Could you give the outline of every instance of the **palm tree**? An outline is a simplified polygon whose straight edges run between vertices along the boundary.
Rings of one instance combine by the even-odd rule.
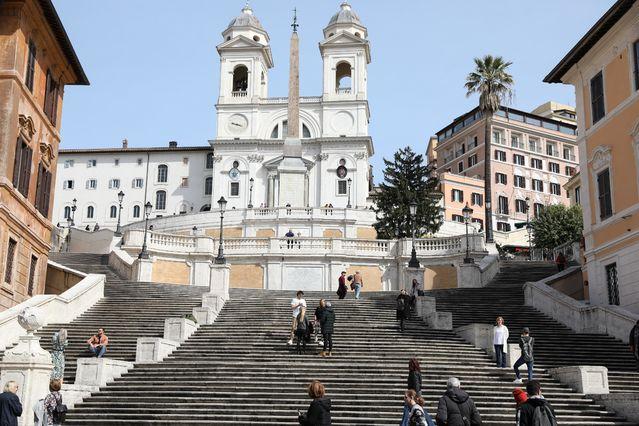
[[[513,63],[505,61],[499,56],[486,55],[482,58],[474,58],[476,69],[467,75],[465,86],[467,92],[466,96],[469,97],[475,93],[479,94],[479,109],[485,119],[485,132],[484,136],[485,152],[484,166],[485,182],[485,226],[486,242],[493,243],[493,238],[491,197],[492,192],[491,153],[491,119],[493,115],[499,108],[501,104],[511,100],[513,92],[512,87],[514,83],[513,77],[508,72],[508,67]]]

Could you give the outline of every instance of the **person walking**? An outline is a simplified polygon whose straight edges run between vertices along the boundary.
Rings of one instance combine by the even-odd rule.
[[[346,283],[346,271],[342,271],[340,276],[338,280],[338,287],[337,294],[339,298],[340,299],[344,299],[348,291],[348,289]]]
[[[295,337],[295,333],[297,328],[297,319],[302,309],[307,307],[306,302],[303,297],[304,293],[301,290],[296,293],[296,297],[291,300],[292,318],[291,330],[290,334],[290,338],[287,343],[289,346],[293,344],[293,338]]]
[[[509,332],[508,328],[504,324],[504,318],[500,316],[496,318],[496,324],[493,329],[493,342],[495,351],[496,361],[496,366],[499,368],[506,368],[506,357],[508,345]]]
[[[527,364],[528,381],[530,382],[533,378],[533,372],[534,362],[533,351],[534,339],[530,335],[529,327],[524,327],[519,340],[519,346],[521,350],[521,356],[515,363],[513,367],[516,377],[514,383],[519,384],[523,383],[520,376],[519,367],[524,364]]]
[[[404,333],[405,326],[405,322],[410,316],[410,297],[406,293],[405,289],[401,289],[400,293],[397,297],[396,302],[396,318],[400,324],[400,331]]]
[[[51,379],[63,379],[65,366],[65,350],[68,345],[67,329],[62,328],[52,336],[52,350],[51,354],[53,365],[53,369],[51,375]]]
[[[330,412],[331,408],[331,399],[325,396],[325,387],[319,380],[313,380],[308,387],[308,396],[313,399],[306,413],[302,413],[298,411],[298,421],[301,426],[331,426],[331,416]]]
[[[109,341],[107,337],[103,328],[99,328],[96,335],[94,335],[86,341],[89,346],[89,350],[93,353],[92,354],[98,358],[102,358],[106,352]]]
[[[67,407],[62,402],[62,396],[60,392],[62,381],[59,379],[55,379],[50,381],[49,387],[50,393],[45,397],[44,402],[46,424],[49,425],[58,426],[62,424],[66,415]]]
[[[520,421],[521,407],[528,399],[528,395],[525,391],[520,388],[513,389],[513,396],[515,400],[516,406],[515,426],[520,426]]]
[[[409,294],[411,303],[411,307],[412,309],[415,305],[417,296],[423,296],[423,292],[421,289],[421,284],[414,278],[412,281],[410,292]]]
[[[22,405],[17,395],[18,385],[16,381],[8,381],[5,385],[3,393],[0,396],[0,425],[5,426],[17,426],[18,422],[17,418],[21,416],[23,410]]]
[[[439,426],[478,426],[482,425],[481,417],[471,397],[459,387],[461,386],[459,379],[452,377],[447,381],[447,390],[439,400],[435,423]]]
[[[559,272],[563,271],[565,269],[567,262],[565,255],[561,252],[559,252],[555,260],[556,265]]]
[[[332,355],[333,341],[332,337],[334,332],[335,314],[332,305],[330,301],[325,301],[325,308],[320,323],[324,345],[323,343],[323,349],[320,355],[324,357],[326,356],[331,357]]]
[[[409,407],[409,412],[406,423],[407,426],[433,426],[433,420],[424,408],[425,402],[421,396],[418,396],[414,390],[409,389],[405,391],[404,397],[405,407]]]
[[[408,365],[409,369],[407,380],[407,389],[415,392],[416,396],[421,397],[422,378],[421,373],[419,362],[416,358],[411,358]],[[407,426],[409,423],[409,416],[411,407],[407,404],[405,404],[402,419],[401,426]]]
[[[636,360],[638,371],[639,369],[639,319],[631,330],[629,337],[629,345],[632,352]]]
[[[555,426],[558,424],[556,418],[553,408],[549,402],[542,396],[540,382],[533,380],[527,383],[526,387],[528,398],[526,402],[521,405],[520,412],[520,418],[518,426]]]
[[[306,316],[306,308],[302,308],[298,316],[296,321],[297,325],[295,333],[296,339],[296,350],[299,355],[306,351],[307,338],[311,339],[310,338],[309,327],[309,322]]]
[[[319,303],[315,310],[314,315],[314,327],[313,327],[315,343],[321,346],[323,345],[323,341],[320,341],[319,336],[321,334],[321,330],[320,326],[321,322],[321,318],[323,317],[326,306],[326,302],[325,299],[320,299]]]
[[[360,299],[360,292],[364,285],[363,280],[363,278],[359,271],[355,271],[357,272],[353,275],[353,284],[354,288],[355,296],[356,299]]]

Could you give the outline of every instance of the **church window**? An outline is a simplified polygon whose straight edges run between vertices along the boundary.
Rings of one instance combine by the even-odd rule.
[[[88,206],[87,209],[87,217],[88,219],[92,219],[94,216],[94,207],[92,206]]]
[[[211,195],[212,193],[212,188],[213,178],[211,177],[207,177],[205,180],[205,195]]]
[[[64,219],[67,219],[71,217],[71,207],[69,206],[65,206],[64,209]]]
[[[156,204],[155,206],[156,210],[165,210],[166,208],[166,191],[162,190],[156,192]]]
[[[158,170],[157,181],[159,183],[166,183],[168,179],[168,166],[163,164],[158,166]]]
[[[234,161],[233,164],[233,168],[237,168],[239,167],[239,163],[238,161]]]
[[[206,169],[211,169],[213,168],[214,158],[214,154],[212,153],[208,153],[206,157]]]
[[[234,69],[233,74],[233,93],[241,96],[246,96],[246,92],[248,88],[248,71],[247,67],[243,65],[239,65]]]
[[[347,193],[347,181],[345,180],[338,180],[337,193],[339,195],[346,195]]]
[[[115,219],[117,216],[117,207],[115,206],[111,206],[110,209],[110,218]]]
[[[230,196],[233,197],[238,197],[239,195],[240,190],[240,186],[239,182],[231,182],[230,185]]]
[[[200,212],[207,212],[211,210],[211,206],[210,204],[206,204],[201,207]]]
[[[256,36],[253,36],[253,40],[257,42],[258,42],[260,41],[260,37],[258,35],[254,35]]]
[[[359,32],[355,32],[355,36],[361,38],[361,34]]]
[[[271,139],[277,139],[278,137],[279,128],[279,124],[277,124],[273,129],[270,136]]]
[[[305,138],[310,138],[311,136],[310,130],[308,128],[305,124],[302,124],[302,137]]]
[[[286,120],[285,119],[282,123],[282,133],[280,136],[283,140],[288,133],[288,121]]]
[[[351,93],[351,86],[352,82],[351,75],[351,65],[347,62],[342,62],[337,65],[336,70],[336,92],[339,94],[346,94]]]
[[[133,217],[135,218],[139,218],[140,216],[140,207],[139,205],[135,205],[133,208]]]

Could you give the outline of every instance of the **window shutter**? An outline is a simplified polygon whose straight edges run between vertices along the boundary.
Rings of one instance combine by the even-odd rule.
[[[21,178],[20,187],[21,187],[20,192],[26,197],[28,197],[30,180],[31,169],[32,151],[28,146],[24,145],[23,148],[23,154],[22,158],[23,160],[22,171],[21,169],[22,174]]]
[[[12,181],[14,188],[19,189],[20,177],[20,171],[22,159],[22,146],[23,144],[21,136],[17,140],[16,145],[14,162],[13,179]]]
[[[43,216],[48,217],[49,210],[50,204],[50,199],[52,179],[52,173],[44,168],[44,173],[45,179],[44,177],[43,194],[43,199],[42,212]]]
[[[88,179],[86,182],[86,189],[89,189],[90,187],[90,182]]]

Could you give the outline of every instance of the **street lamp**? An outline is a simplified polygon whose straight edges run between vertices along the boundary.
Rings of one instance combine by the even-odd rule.
[[[225,264],[226,262],[223,251],[223,222],[224,214],[227,202],[223,196],[218,200],[218,204],[220,212],[220,234],[219,241],[218,254],[215,260],[215,264]]]
[[[351,191],[352,179],[350,178],[347,179],[348,195],[348,202],[346,208],[352,208],[351,201]]]
[[[68,232],[66,238],[66,251],[68,252],[70,248],[71,234],[72,222],[72,218],[70,217],[67,218],[68,228]]]
[[[414,268],[419,268],[420,264],[418,260],[416,255],[415,240],[415,220],[417,212],[417,207],[418,207],[417,203],[414,201],[409,204],[409,210],[411,218],[412,234],[412,245],[411,258],[408,264],[409,267]]]
[[[253,208],[252,199],[252,195],[254,183],[254,178],[250,178],[249,181],[250,184],[249,189],[249,201],[248,208],[251,209]]]
[[[532,261],[532,245],[531,236],[532,228],[530,223],[529,212],[529,204],[530,198],[526,196],[525,200],[526,206],[526,214],[527,218],[526,223],[526,227],[528,235],[529,257],[529,261]]]
[[[149,259],[149,255],[147,251],[147,239],[148,219],[152,209],[152,205],[148,200],[144,207],[145,211],[145,218],[144,239],[142,249],[138,256],[139,259]]]
[[[76,209],[77,209],[77,199],[75,198],[71,201],[73,201],[73,204],[71,208],[72,212],[70,226],[75,226],[74,218]]]
[[[117,193],[119,205],[118,216],[117,226],[114,235],[119,237],[122,236],[121,227],[121,212],[123,207],[122,206],[123,199],[125,194],[121,189],[118,194]]]
[[[471,216],[474,210],[468,206],[467,202],[465,206],[462,210],[462,212],[466,228],[466,256],[464,259],[464,264],[469,264],[474,263],[474,259],[470,257],[469,235],[468,230],[468,225],[470,221]]]

